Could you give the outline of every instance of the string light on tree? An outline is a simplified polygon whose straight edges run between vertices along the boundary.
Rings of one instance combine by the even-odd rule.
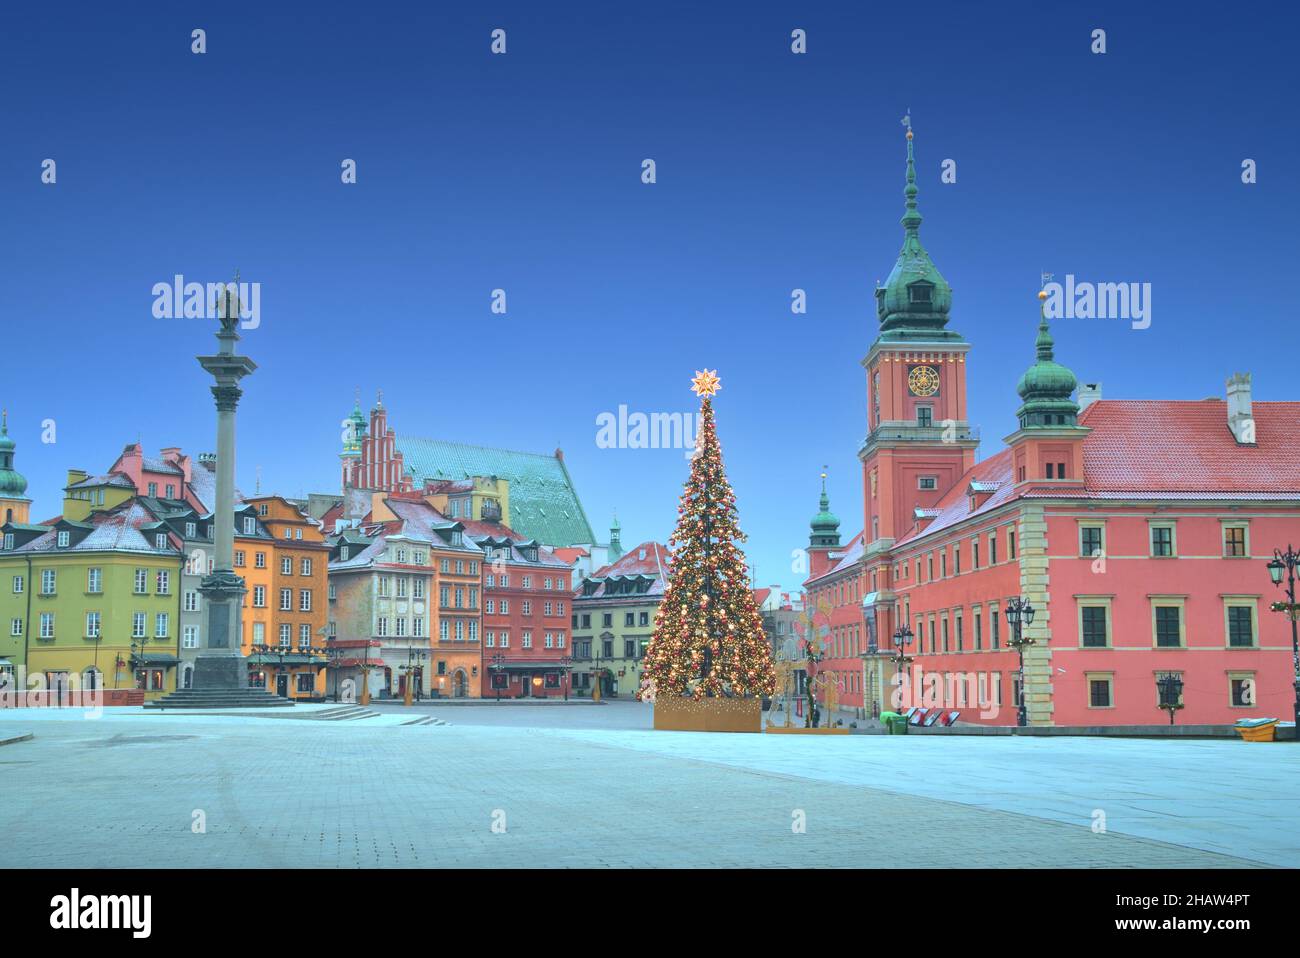
[[[711,400],[721,387],[716,370],[703,369],[691,380],[693,392],[702,399],[697,449],[679,504],[677,527],[668,542],[671,553],[671,569],[644,660],[646,678],[638,697],[647,700],[671,695],[701,699],[711,696],[770,696],[775,690],[775,678],[768,641],[750,588],[747,559],[738,545],[747,538],[739,527],[735,497],[724,470]]]

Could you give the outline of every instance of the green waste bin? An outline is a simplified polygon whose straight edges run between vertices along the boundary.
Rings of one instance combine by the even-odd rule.
[[[888,734],[906,734],[907,730],[907,722],[906,718],[898,713],[890,711],[881,712],[881,719],[885,724]]]

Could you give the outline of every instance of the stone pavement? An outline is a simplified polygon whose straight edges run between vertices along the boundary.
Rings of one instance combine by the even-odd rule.
[[[1140,742],[1049,740],[866,736],[833,737],[712,735],[587,728],[590,715],[607,712],[612,723],[642,723],[644,706],[622,703],[603,709],[528,709],[532,721],[552,727],[470,724],[470,712],[489,721],[492,709],[448,711],[446,726],[299,721],[107,711],[100,720],[83,720],[72,710],[0,711],[0,734],[33,730],[33,740],[0,748],[0,834],[0,867],[403,867],[853,866],[866,867],[1247,867],[1253,864],[1297,865],[1295,814],[1280,810],[1282,794],[1294,795],[1298,763],[1273,746],[1238,743]],[[1128,810],[1145,806],[1180,820],[1167,841],[1144,835]],[[1229,826],[1257,813],[1265,824],[1238,833]],[[1095,808],[1108,816],[1106,832],[1092,830]]]

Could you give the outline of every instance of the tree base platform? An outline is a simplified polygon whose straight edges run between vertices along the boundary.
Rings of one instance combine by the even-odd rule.
[[[653,729],[660,730],[757,733],[762,731],[761,699],[757,698],[705,698],[698,701],[689,698],[674,696],[657,696],[654,702]]]
[[[851,729],[834,727],[830,728],[820,727],[815,728],[792,726],[794,727],[774,726],[770,725],[766,727],[765,732],[779,734],[839,735],[846,735],[851,734]]]

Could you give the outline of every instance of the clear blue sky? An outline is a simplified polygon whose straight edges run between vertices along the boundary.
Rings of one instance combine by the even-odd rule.
[[[338,487],[339,424],[359,386],[367,403],[381,387],[396,429],[414,434],[544,452],[561,446],[594,526],[603,530],[617,508],[627,543],[669,536],[687,463],[679,451],[597,449],[595,417],[622,404],[643,412],[694,410],[688,379],[702,366],[720,369],[719,431],[760,582],[796,585],[788,553],[805,543],[824,462],[846,540],[861,521],[859,444],[865,432],[865,382],[860,363],[877,331],[871,287],[889,272],[902,238],[903,112],[914,115],[925,243],[955,292],[951,324],[970,340],[970,409],[990,455],[1014,426],[1015,382],[1031,359],[1039,272],[1154,284],[1151,329],[1089,319],[1057,323],[1058,358],[1116,398],[1219,396],[1230,371],[1253,370],[1257,399],[1297,399],[1295,5],[1039,4],[350,4],[182,3],[6,5],[0,30],[4,149],[0,151],[0,253],[6,292],[1,395],[39,519],[58,513],[66,468],[106,469],[126,442],[213,449],[213,403],[193,355],[212,349],[212,323],[152,317],[150,287],[179,273],[199,281],[226,279],[234,267],[262,285],[262,325],[240,344],[259,364],[240,408],[239,484],[292,495]],[[507,55],[489,54],[489,32],[507,29]],[[508,315],[489,312],[491,289],[507,290]],[[807,290],[808,315],[790,314],[790,291]],[[340,184],[342,159],[358,161],[358,185]],[[793,28],[808,30],[808,54],[789,52]],[[1242,159],[1258,161],[1258,185],[1240,183]],[[192,28],[207,29],[208,53],[190,53]],[[940,185],[940,162],[957,160],[958,183]],[[41,185],[40,163],[57,159],[58,184]],[[1107,30],[1107,54],[1089,52],[1092,28]],[[645,157],[658,163],[657,185],[639,182]],[[57,420],[57,443],[39,442],[45,418]]]

